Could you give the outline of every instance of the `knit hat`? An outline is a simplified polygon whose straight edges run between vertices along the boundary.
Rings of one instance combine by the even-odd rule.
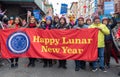
[[[102,21],[107,20],[109,19],[106,17],[105,16],[102,20]]]
[[[52,21],[52,17],[51,16],[47,16],[46,18],[46,22],[48,20]]]
[[[94,22],[96,19],[100,19],[100,17],[99,16],[95,16],[93,19]]]
[[[91,21],[91,18],[87,18],[86,21]]]
[[[84,21],[84,18],[83,17],[79,17],[78,20],[81,19]]]

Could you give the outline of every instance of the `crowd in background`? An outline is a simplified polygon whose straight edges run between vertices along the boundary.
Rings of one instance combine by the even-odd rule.
[[[58,15],[51,17],[52,16],[47,16],[42,19],[41,21],[37,21],[34,16],[30,16],[29,19],[29,20],[27,23],[25,19],[22,19],[19,17],[12,18],[14,17],[9,18],[5,15],[0,14],[0,27],[1,29],[14,28],[34,28],[47,29],[73,29],[90,28],[95,28],[99,29],[98,38],[98,60],[97,60],[93,62],[89,62],[89,67],[93,70],[91,71],[95,72],[99,69],[98,68],[104,72],[108,72],[105,70],[110,68],[110,59],[113,46],[113,44],[111,32],[114,27],[117,26],[117,23],[114,17],[114,13],[111,18],[106,17],[102,18],[102,22],[99,16],[95,16],[93,19],[89,18],[85,19],[85,18],[81,16],[75,20],[73,16],[68,17],[69,21],[69,23],[67,20],[65,16],[60,16],[62,17],[56,16]],[[42,60],[44,64],[43,67],[51,67],[55,64],[57,63],[59,64],[58,67],[59,68],[67,69],[67,60],[60,60],[44,59],[40,59]],[[85,70],[86,68],[86,61],[79,60],[75,60],[75,71],[79,71],[80,69]],[[12,58],[11,60],[10,58],[11,64],[11,68],[18,67],[18,64],[19,58]],[[28,67],[35,67],[35,64],[36,58],[29,58],[29,62],[27,66]],[[98,65],[99,63],[99,67]]]

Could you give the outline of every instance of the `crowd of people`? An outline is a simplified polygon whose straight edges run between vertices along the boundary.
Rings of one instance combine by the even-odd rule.
[[[106,67],[108,70],[110,67],[110,60],[113,44],[112,38],[111,31],[116,25],[117,27],[117,23],[114,17],[114,14],[113,14],[111,19],[107,17],[104,17],[101,22],[101,20],[99,16],[95,16],[93,19],[89,18],[86,19],[83,17],[82,16],[74,20],[74,17],[72,16],[69,17],[69,23],[67,20],[65,16],[60,16],[62,17],[56,16],[58,15],[51,17],[52,16],[47,16],[42,19],[42,20],[38,22],[35,18],[36,17],[32,16],[30,17],[28,22],[26,22],[23,18],[23,21],[20,17],[16,17],[14,18],[8,19],[8,17],[4,15],[0,15],[0,27],[1,29],[14,28],[34,28],[47,29],[73,29],[90,28],[95,28],[99,29],[98,38],[98,58],[97,60],[93,62],[89,62],[89,65],[93,72],[95,72],[99,69],[98,68],[104,72],[108,72],[106,71]],[[62,60],[44,59],[40,59],[42,60],[44,64],[43,67],[52,67],[53,65],[57,63],[59,64],[58,68],[68,69],[67,68],[67,60]],[[79,71],[81,69],[85,70],[86,68],[86,61],[79,60],[75,60],[75,71]],[[11,61],[11,68],[18,67],[18,64],[19,58],[13,58],[9,60]],[[29,62],[27,66],[28,67],[35,67],[35,64],[36,58],[29,58]],[[99,63],[99,67],[98,65]]]

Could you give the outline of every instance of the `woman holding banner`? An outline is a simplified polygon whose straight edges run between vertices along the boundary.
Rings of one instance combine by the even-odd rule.
[[[86,21],[85,25],[86,24],[88,26],[89,26],[93,23],[92,22],[91,18],[87,18]]]
[[[37,27],[37,23],[35,17],[33,16],[31,16],[29,22],[27,26],[29,27],[27,28],[36,28]],[[29,58],[29,64],[26,66],[28,67],[32,66],[30,67],[35,67],[35,62],[36,58]]]
[[[81,69],[79,68],[84,69],[86,68],[86,62],[82,60],[75,60],[75,71],[79,71]],[[88,28],[88,25],[85,25],[84,22],[84,18],[83,17],[79,17],[78,20],[78,24],[73,27],[75,29]]]
[[[99,68],[101,71],[106,72],[108,71],[105,70],[104,63],[104,49],[105,45],[104,41],[105,39],[105,35],[109,35],[110,33],[109,29],[105,26],[107,25],[102,24],[100,21],[100,17],[99,16],[95,16],[93,20],[93,24],[88,27],[91,28],[95,28],[99,29],[98,36],[98,60],[97,60],[93,62],[93,66],[92,71],[95,72],[99,69],[97,69],[98,67],[97,65],[99,64]],[[98,61],[99,59],[99,62]]]
[[[20,17],[16,17],[13,22],[12,25],[9,26],[9,28],[18,28],[22,27],[22,21]],[[10,59],[11,63],[11,68],[18,67],[18,62],[19,58],[12,58]],[[15,60],[15,64],[14,62]]]
[[[51,29],[53,27],[52,22],[52,17],[51,16],[47,16],[46,19],[46,23],[43,23],[46,25],[41,25],[41,28],[44,29]],[[54,66],[52,64],[52,59],[43,59],[44,65],[43,66],[44,68],[48,66],[50,67]]]
[[[68,25],[65,17],[61,17],[59,20],[59,23],[57,25],[57,29],[69,29],[69,25]],[[62,68],[61,67],[65,69],[67,69],[66,64],[66,60],[59,60],[59,64],[58,68]]]

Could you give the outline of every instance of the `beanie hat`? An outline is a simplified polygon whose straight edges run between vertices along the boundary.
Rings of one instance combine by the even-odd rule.
[[[94,22],[96,19],[100,19],[100,17],[99,16],[95,16],[93,19]]]
[[[91,21],[91,19],[89,18],[87,18],[86,21]]]
[[[51,16],[47,16],[46,18],[46,22],[48,20],[52,21],[52,17]]]
[[[84,21],[84,18],[83,17],[79,17],[78,20],[81,19]]]
[[[107,19],[109,18],[105,17],[102,19],[102,23],[104,20],[109,20]]]

